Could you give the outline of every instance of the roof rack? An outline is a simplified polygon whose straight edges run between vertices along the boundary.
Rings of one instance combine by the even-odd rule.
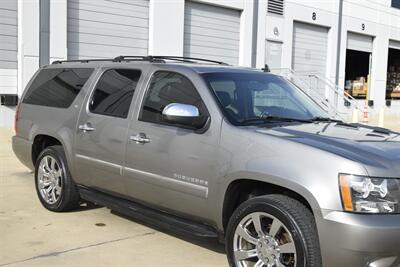
[[[73,62],[85,63],[102,61],[117,62],[121,62],[126,61],[124,62],[135,61],[147,61],[153,63],[166,63],[166,60],[171,61],[175,61],[187,63],[194,63],[205,62],[217,64],[222,65],[230,65],[226,63],[219,61],[205,59],[199,58],[186,57],[172,56],[150,56],[152,55],[146,56],[121,56],[123,55],[114,58],[96,59],[73,60],[61,60],[55,61],[51,64],[60,64],[64,63]]]

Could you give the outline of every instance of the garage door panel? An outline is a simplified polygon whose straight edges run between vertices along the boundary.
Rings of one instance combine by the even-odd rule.
[[[391,48],[400,50],[400,41],[398,41],[390,40],[389,43],[389,47]]]
[[[133,25],[145,27],[148,25],[147,18],[140,17],[134,16],[127,16],[118,14],[114,14],[99,12],[92,11],[90,10],[70,8],[70,17],[76,19],[83,22],[87,21],[100,22],[110,22],[114,24]]]
[[[130,49],[132,48],[120,47],[118,49],[118,53],[115,51],[110,51],[107,46],[96,45],[86,44],[80,44],[79,50],[75,49],[73,45],[72,46],[71,55],[80,56],[86,58],[113,58],[119,55],[129,55],[130,53]],[[137,48],[137,50],[143,52],[141,53],[146,53],[147,49],[143,49]],[[79,51],[79,54],[76,52]]]
[[[194,48],[196,52],[196,53],[205,54],[209,54],[218,56],[219,55],[223,55],[227,57],[234,58],[235,58],[236,54],[236,50],[232,49],[221,48],[210,45],[208,46],[200,46],[191,44],[186,46],[187,49]]]
[[[149,20],[149,0],[122,1],[120,0],[113,1],[99,0],[95,1],[87,0],[68,0],[68,57],[71,59],[83,58],[112,57],[123,54],[136,55],[147,55],[149,30],[148,26]]]
[[[0,35],[3,35],[14,36],[16,31],[17,31],[17,27],[16,25],[12,25],[2,24],[0,28]]]
[[[221,61],[227,63],[231,62],[233,59],[234,58],[222,55],[215,55],[211,53],[207,54],[192,52],[191,55],[191,57],[200,58],[205,58],[210,60]],[[231,64],[233,64],[232,62]]]
[[[208,44],[206,43],[212,42],[210,43],[215,43],[220,45],[234,47],[239,48],[239,43],[237,42],[232,42],[233,39],[230,39],[222,38],[219,36],[200,35],[197,35],[193,36],[191,38],[185,37],[185,42],[190,40],[196,42],[202,42]]]
[[[315,36],[306,36],[306,32],[305,34],[297,34],[297,36],[295,36],[296,40],[297,40],[299,45],[303,44],[318,45],[320,46],[321,43],[325,43],[327,42],[326,35],[325,37]]]
[[[16,17],[17,9],[17,4],[11,5],[10,1],[6,1],[2,0],[0,4],[0,17],[10,18],[11,19],[16,20],[17,16]]]
[[[122,3],[132,6],[146,7],[147,8],[149,7],[148,3],[147,3],[142,0],[108,0],[108,2],[115,3]]]
[[[11,36],[1,35],[0,33],[0,43],[3,44],[10,44],[14,45],[13,51],[15,49],[17,49],[17,36]]]
[[[231,14],[239,13],[239,11],[231,9],[216,6],[205,4],[192,2],[188,2],[185,8],[185,14],[187,14],[191,16],[195,15],[197,17],[202,17],[206,18],[215,19],[215,18],[214,14],[218,13],[218,16],[219,20],[224,21],[229,21],[235,23],[237,23],[237,19]]]
[[[373,39],[371,36],[364,35],[350,32],[348,32],[347,39],[347,49],[372,53]]]
[[[117,48],[119,47],[123,47],[140,48],[147,49],[147,40],[144,40],[136,39],[134,43],[132,43],[131,39],[127,38],[122,38],[111,36],[105,36],[86,34],[80,34],[79,42],[75,42],[79,48],[79,44],[87,44],[98,45],[107,46],[108,48],[113,47]],[[73,44],[74,42],[70,42],[70,44]],[[67,35],[70,37],[70,34]]]
[[[17,51],[17,47],[15,43],[5,43],[0,41],[0,50],[13,51]]]
[[[293,40],[292,63],[292,68],[301,75],[304,75],[304,79],[308,79],[308,75],[312,73],[317,73],[324,77],[326,74],[327,57],[328,35],[328,28],[299,22],[295,22],[293,26]],[[321,84],[317,89],[318,96],[325,98],[325,94],[326,88]]]
[[[184,56],[193,57],[198,57],[216,60],[224,61],[230,64],[238,65],[239,51],[240,29],[240,12],[236,10],[187,1],[185,4],[184,49]]]
[[[326,68],[328,37],[328,29],[320,26],[305,24],[306,23],[295,22],[293,32],[293,47],[292,66],[295,71],[303,71],[318,72],[325,76]]]
[[[209,38],[210,39],[209,41],[205,41],[201,39],[185,39],[185,44],[189,45],[189,42],[191,45],[204,46],[209,46],[219,48],[221,48],[221,46],[225,47],[226,49],[235,50],[235,51],[239,49],[239,46],[235,44],[231,44],[230,42],[222,42],[218,42],[221,41],[215,38],[213,40],[210,36]]]
[[[312,53],[315,54],[326,55],[327,49],[322,48],[320,44],[314,43],[311,44],[307,43],[298,43],[295,49],[301,50],[299,49],[306,50],[312,50]]]
[[[237,37],[240,33],[234,33],[217,29],[206,28],[202,27],[186,25],[185,28],[185,32],[187,33],[191,33],[198,37],[201,36],[208,37],[206,36],[214,37],[218,37],[222,39],[234,41],[233,42],[237,41]]]
[[[188,22],[192,22],[193,24],[200,25],[208,25],[225,26],[230,27],[233,25],[236,27],[232,29],[238,29],[240,29],[237,27],[240,27],[240,22],[234,21],[229,21],[221,20],[217,18],[213,18],[197,16],[195,16]],[[186,16],[186,18],[190,17],[191,16]],[[227,30],[231,30],[231,29],[227,29]]]
[[[99,12],[104,12],[114,14],[114,13],[119,14],[127,15],[132,14],[138,15],[142,17],[147,17],[142,14],[148,11],[149,7],[148,3],[147,3],[142,0],[138,0],[136,3],[142,3],[142,5],[136,4],[129,2],[114,1],[106,0],[107,1],[99,0],[69,0],[70,2],[69,6],[72,8],[78,8],[88,10],[93,10]]]
[[[7,1],[1,0],[0,3],[0,69],[17,69],[17,30],[17,14],[18,16],[17,7],[17,1]],[[5,85],[3,85],[0,80],[0,87]]]
[[[113,37],[128,38],[130,39],[132,35],[133,32],[137,38],[138,39],[147,40],[148,38],[148,33],[144,33],[126,30],[122,31],[114,29],[115,30],[109,29],[103,29],[88,27],[81,27],[72,25],[72,27],[69,23],[69,32],[73,33],[77,33],[81,34],[105,36]]]
[[[128,34],[130,37],[132,33],[143,34],[144,36],[148,35],[148,28],[135,25],[125,25],[113,23],[105,22],[87,21],[83,22],[84,26],[82,26],[82,21],[77,19],[73,19],[71,18],[68,22],[68,29],[71,31],[75,31],[80,32],[78,31],[89,33],[97,33],[97,32],[101,33],[102,30],[107,31],[117,32],[123,34]]]
[[[0,15],[0,24],[15,25],[17,25],[17,18],[15,17],[16,18],[5,17]]]
[[[240,33],[239,27],[236,28],[228,25],[224,25],[213,23],[208,23],[198,22],[191,20],[185,20],[185,25],[189,27],[196,27],[208,30],[210,30],[222,29],[220,30],[218,31],[222,32],[221,31],[228,33],[232,33],[235,37],[238,33]],[[224,30],[222,30],[223,29],[224,27]]]

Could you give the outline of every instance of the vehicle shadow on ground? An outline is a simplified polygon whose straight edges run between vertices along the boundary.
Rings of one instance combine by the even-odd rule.
[[[79,207],[68,212],[72,213],[86,211],[102,208],[104,207],[102,206],[100,206],[93,203],[82,200],[79,205]]]
[[[217,239],[209,238],[201,238],[197,237],[178,233],[161,228],[149,223],[127,215],[111,210],[110,212],[113,214],[133,222],[155,230],[169,235],[182,240],[188,242],[217,253],[224,254],[225,254],[225,249],[224,245],[220,243]]]

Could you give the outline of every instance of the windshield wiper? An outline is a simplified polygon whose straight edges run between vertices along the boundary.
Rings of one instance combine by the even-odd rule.
[[[333,122],[342,123],[343,121],[335,119],[334,119],[327,117],[316,116],[316,117],[311,118],[310,121],[313,122]]]
[[[291,118],[285,117],[275,116],[267,115],[269,116],[254,117],[241,120],[240,119],[240,123],[261,123],[280,122],[293,122],[310,123],[314,121],[310,120],[304,119]]]

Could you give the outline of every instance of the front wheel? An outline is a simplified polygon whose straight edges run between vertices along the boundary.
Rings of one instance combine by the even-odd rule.
[[[228,261],[231,267],[317,267],[322,266],[317,232],[315,222],[312,214],[304,205],[293,199],[283,195],[268,195],[251,199],[241,204],[233,214],[230,219],[227,229],[226,236],[226,245]]]

